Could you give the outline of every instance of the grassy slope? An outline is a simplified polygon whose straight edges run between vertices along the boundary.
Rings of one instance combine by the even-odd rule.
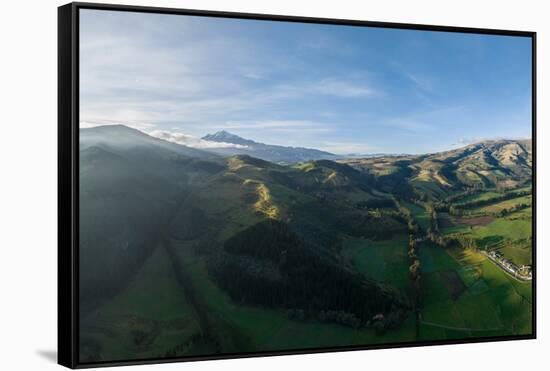
[[[208,274],[204,260],[193,253],[188,245],[179,243],[178,248],[179,254],[192,278],[192,284],[198,292],[202,293],[207,312],[219,334],[230,334],[231,338],[241,340],[238,342],[227,340],[223,350],[231,351],[278,350],[367,344],[414,340],[414,328],[412,320],[408,320],[401,329],[389,332],[382,336],[376,336],[373,330],[357,330],[333,324],[323,324],[312,321],[306,322],[299,322],[288,319],[284,311],[236,304],[232,302],[228,295],[217,287]]]
[[[491,243],[497,242],[496,246],[505,257],[517,264],[532,264],[532,250],[531,239],[532,227],[531,220],[513,220],[509,218],[500,218],[486,226],[475,228],[471,234],[482,241],[487,241],[487,246],[491,246]]]
[[[491,223],[485,226],[475,227],[472,234],[476,237],[483,239],[493,236],[499,236],[512,239],[518,239],[529,238],[531,235],[531,224],[530,220],[513,220],[509,218],[498,218]]]
[[[530,282],[520,282],[510,277],[483,255],[474,251],[453,249],[448,250],[424,244],[419,250],[423,268],[423,321],[420,336],[427,339],[436,336],[444,338],[459,338],[471,336],[484,336],[526,334],[531,332],[531,315],[532,287]],[[506,257],[519,264],[531,264],[531,222],[529,217],[530,207],[506,217],[497,217],[486,225],[460,225],[450,226],[442,229],[444,233],[461,233],[475,237],[481,247],[499,248]],[[455,271],[466,288],[463,294],[456,300],[452,298],[448,290],[442,282],[441,274],[446,271]],[[511,207],[519,203],[530,203],[530,196],[525,196],[480,207],[478,211],[492,212]],[[458,202],[488,200],[500,194],[489,191],[464,198]]]
[[[95,342],[101,344],[101,357],[108,360],[162,357],[170,349],[188,341],[200,331],[193,308],[190,306],[177,283],[166,252],[160,246],[155,251],[125,290],[82,322],[82,333],[87,335],[80,340],[85,344],[90,342],[92,347]],[[152,336],[139,344],[135,341],[140,332],[148,333]]]
[[[492,198],[501,196],[502,194],[498,192],[490,191],[485,191],[487,192],[483,192],[470,195],[463,197],[459,200],[459,203],[464,203],[477,201],[488,200]]]
[[[447,250],[425,243],[418,249],[422,265],[423,290],[422,295],[422,323],[420,337],[427,340],[500,335],[527,334],[531,332],[531,283],[523,283],[515,280],[507,275],[481,254],[475,252],[455,249]],[[455,301],[451,296],[447,287],[443,284],[442,272],[454,271],[460,278],[466,289]]]
[[[445,250],[424,244],[419,248],[422,265],[422,314],[421,339],[431,340],[491,335],[529,333],[530,329],[531,284],[514,281],[479,253],[467,251]],[[108,359],[154,357],[163,355],[167,349],[177,348],[177,355],[212,353],[212,348],[195,346],[192,340],[200,331],[196,311],[185,298],[174,277],[169,260],[163,249],[157,249],[128,287],[112,301],[83,323],[90,329],[88,342],[93,349],[95,342],[103,342],[108,352],[101,355]],[[194,254],[191,245],[174,241],[181,264],[195,292],[200,293],[200,309],[206,313],[223,352],[289,349],[412,341],[416,340],[414,319],[410,318],[398,329],[377,337],[372,330],[357,330],[333,324],[290,321],[283,311],[243,305],[232,302],[226,293],[219,289],[209,276],[203,258]],[[213,219],[223,220],[223,225],[213,223],[209,228],[223,230],[215,236],[221,241],[265,217],[290,217],[287,212],[316,201],[309,195],[280,184],[270,183],[264,172],[236,160],[223,180],[205,185],[200,196],[202,206]],[[409,286],[405,237],[397,236],[390,240],[374,242],[355,238],[347,238],[342,254],[350,260],[355,269],[372,279],[403,288]],[[485,226],[463,229],[481,239],[496,236],[506,238],[527,237],[531,221],[500,218]],[[331,189],[332,193],[326,187],[345,183],[346,177],[329,175],[318,189],[342,198],[345,191]],[[413,204],[405,203],[423,229],[430,227],[426,210]],[[453,298],[449,290],[449,277],[457,277],[465,291]],[[371,194],[354,190],[347,195],[352,202],[370,199]],[[421,186],[430,188],[430,193],[445,196],[439,186],[432,187],[429,182]],[[299,165],[296,169],[307,173],[312,165]],[[482,197],[493,197],[487,191]]]
[[[512,199],[494,203],[490,205],[482,207],[478,209],[474,209],[484,212],[492,212],[490,213],[498,212],[504,209],[508,209],[519,204],[525,204],[530,205],[532,202],[532,195],[527,196],[519,197]]]
[[[333,324],[324,324],[313,322],[298,322],[289,320],[283,311],[273,310],[236,304],[210,279],[206,270],[204,259],[195,255],[189,244],[174,242],[186,274],[194,291],[200,294],[199,310],[206,313],[221,350],[227,352],[236,352],[260,350],[273,350],[314,347],[339,346],[414,340],[414,327],[410,319],[402,329],[387,332],[384,336],[376,336],[373,330],[357,330]],[[218,241],[222,241],[246,227],[266,217],[274,217],[268,211],[277,205],[291,206],[293,210],[316,202],[315,198],[269,181],[262,172],[237,162],[233,170],[225,174],[222,179],[209,183],[202,189],[197,202],[211,216],[209,228]],[[187,346],[177,346],[189,341],[200,332],[196,314],[196,309],[187,305],[179,310],[194,319],[193,326],[186,337],[172,338],[173,343],[162,342],[159,335],[139,352],[132,348],[133,339],[124,334],[113,339],[102,338],[103,345],[110,348],[109,359],[161,356],[155,346],[164,344],[164,349],[177,349],[175,355],[196,354],[213,351],[207,347]],[[165,292],[174,292],[175,297],[182,294],[171,276],[167,282],[139,274],[135,281],[135,287],[143,288],[143,293],[130,287],[119,295],[104,311],[114,311],[120,315],[136,314],[133,303],[155,303],[159,313],[148,314],[153,321],[160,321],[159,312],[168,314],[151,294],[159,287],[163,287]],[[156,269],[159,279],[170,271],[165,258],[154,255],[147,264],[148,269]],[[366,199],[372,197],[355,189],[350,199]],[[121,332],[132,333],[135,328],[126,328]],[[114,346],[111,341],[116,341],[119,346]],[[403,266],[405,274],[408,266]],[[221,226],[221,233],[216,233]],[[110,325],[115,326],[111,320]]]
[[[346,239],[342,253],[345,258],[349,259],[356,270],[368,278],[374,280],[392,285],[397,288],[405,289],[410,285],[409,274],[408,276],[409,260],[407,253],[408,236],[407,235],[397,236],[389,240],[379,241],[372,241],[356,238],[352,238]]]

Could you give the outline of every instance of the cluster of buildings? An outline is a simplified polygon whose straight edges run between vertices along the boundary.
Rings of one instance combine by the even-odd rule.
[[[532,280],[532,265],[521,265],[519,266],[507,259],[498,251],[494,250],[487,253],[488,257],[500,266],[509,273],[515,277],[522,280]]]

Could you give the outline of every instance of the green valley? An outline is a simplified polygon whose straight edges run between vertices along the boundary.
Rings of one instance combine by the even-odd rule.
[[[439,154],[303,159],[309,152],[301,150],[299,163],[270,161],[245,154],[226,155],[224,151],[197,150],[158,139],[122,125],[81,130],[80,167],[80,269],[80,357],[83,362],[284,350],[474,338],[504,335],[529,335],[532,331],[532,210],[533,206],[531,142],[506,140],[483,142]],[[262,146],[264,158],[270,153]]]

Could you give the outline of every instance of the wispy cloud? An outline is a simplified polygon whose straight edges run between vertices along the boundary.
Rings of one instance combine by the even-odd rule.
[[[404,75],[411,81],[415,84],[415,86],[419,88],[425,92],[431,93],[435,93],[436,91],[435,85],[433,81],[427,77],[419,74],[416,74],[408,72],[404,72]]]
[[[394,59],[387,61],[391,67],[405,80],[412,84],[415,89],[419,89],[423,93],[431,93],[429,94],[437,93],[437,85],[435,80],[431,77],[424,73],[418,71],[418,68],[413,68],[401,62]]]
[[[313,122],[322,110],[338,104],[331,99],[358,101],[380,96],[380,89],[372,85],[365,76],[350,72],[327,71],[320,76],[302,59],[277,49],[267,49],[260,53],[262,46],[251,41],[252,36],[235,32],[211,32],[204,19],[183,18],[166,16],[145,17],[133,14],[101,16],[93,11],[85,11],[82,16],[81,47],[81,120],[86,123],[111,121],[135,127],[139,121],[150,123],[160,130],[168,129],[164,123],[177,124],[187,133],[200,136],[212,128],[261,128],[281,133],[301,129],[313,133],[333,130],[327,125]],[[308,122],[294,117],[311,117]]]
[[[520,38],[491,44],[496,38],[485,37],[480,41],[488,52],[479,58],[474,55],[463,58],[464,51],[472,49],[472,35],[451,34],[369,28],[352,28],[296,23],[251,21],[217,18],[83,10],[80,19],[80,111],[81,127],[115,124],[122,124],[148,132],[159,131],[170,140],[197,146],[206,145],[199,140],[203,135],[220,129],[235,130],[237,134],[262,142],[285,145],[315,147],[339,153],[381,151],[386,152],[413,152],[434,150],[438,144],[448,146],[462,137],[481,137],[491,133],[516,134],[529,133],[530,114],[528,109],[514,116],[519,99],[530,108],[531,96],[528,56]]]
[[[171,142],[190,147],[203,149],[222,148],[236,148],[243,149],[248,147],[244,145],[230,143],[209,141],[190,135],[179,132],[174,132],[162,130],[154,130],[148,133],[149,135]]]

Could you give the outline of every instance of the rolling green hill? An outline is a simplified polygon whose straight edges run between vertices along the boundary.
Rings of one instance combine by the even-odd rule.
[[[417,156],[392,156],[334,161],[325,159],[282,165],[242,154],[226,157],[164,141],[126,127],[116,126],[82,130],[80,152],[80,233],[81,359],[91,361],[263,350],[281,350],[307,346],[354,345],[530,332],[530,315],[521,311],[531,283],[516,280],[483,255],[496,250],[517,264],[531,264],[531,147],[528,141],[499,141],[478,143],[447,152]],[[471,307],[493,305],[486,324],[474,319]],[[515,313],[521,313],[514,325],[505,322]]]

